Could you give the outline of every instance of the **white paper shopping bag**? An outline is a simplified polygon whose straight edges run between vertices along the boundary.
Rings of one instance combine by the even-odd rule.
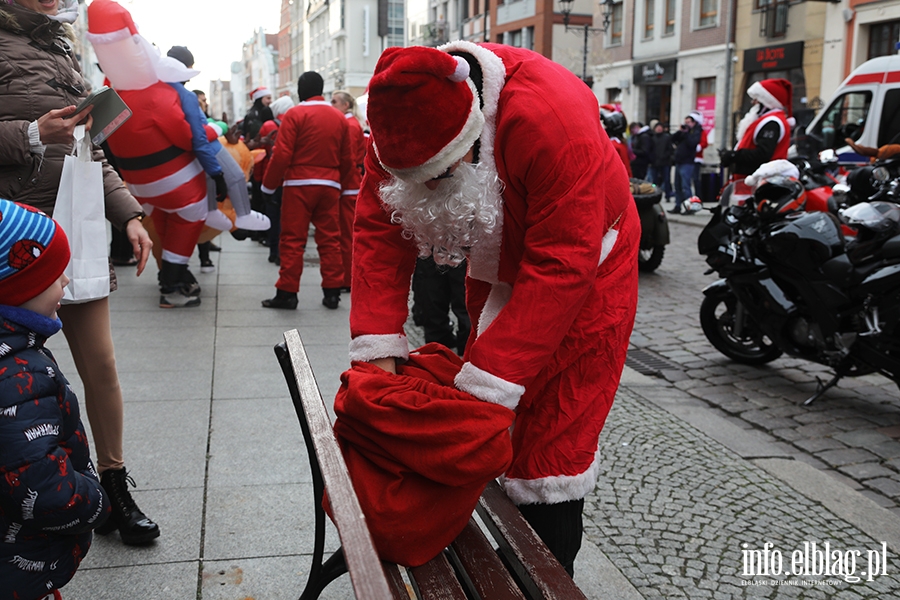
[[[70,278],[62,303],[79,303],[106,297],[109,293],[109,270],[103,184],[102,165],[92,161],[90,139],[85,135],[84,126],[78,126],[75,132],[74,154],[65,156],[53,217],[65,231],[70,243],[72,257],[64,273]]]

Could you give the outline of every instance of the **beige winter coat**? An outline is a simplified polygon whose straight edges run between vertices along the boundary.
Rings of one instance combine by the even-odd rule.
[[[15,4],[6,4],[0,0],[0,197],[31,205],[51,215],[54,207],[64,156],[73,150],[71,146],[58,144],[47,145],[43,156],[32,151],[28,135],[28,125],[51,110],[78,104],[79,100],[88,94],[77,62],[66,38],[66,26],[51,20],[45,16]],[[128,220],[142,213],[141,206],[126,189],[118,176],[106,161],[101,150],[95,147],[94,160],[103,162],[106,216],[112,224],[121,229]]]

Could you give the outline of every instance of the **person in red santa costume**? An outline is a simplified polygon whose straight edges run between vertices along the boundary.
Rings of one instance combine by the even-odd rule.
[[[264,308],[297,309],[297,294],[303,269],[303,260],[311,222],[315,227],[315,239],[319,255],[323,294],[322,304],[330,309],[337,309],[344,280],[340,243],[339,206],[342,182],[353,167],[348,124],[343,115],[322,97],[324,85],[322,76],[314,71],[307,71],[298,78],[298,95],[300,103],[285,113],[260,190],[268,202],[279,187],[283,187],[281,205],[280,268],[275,297],[261,301]]]
[[[754,172],[763,164],[773,160],[786,159],[790,141],[791,128],[795,122],[792,116],[792,84],[784,79],[767,79],[752,84],[746,92],[752,100],[751,107],[739,123],[736,132],[738,142],[733,150],[724,150],[720,152],[722,167],[732,166],[732,181],[741,179]]]
[[[623,138],[627,128],[627,120],[624,114],[616,105],[609,104],[605,104],[600,106],[601,123],[612,143],[615,150],[622,161],[627,173],[628,177],[632,178],[631,160],[629,154],[629,149]]]
[[[583,498],[594,489],[600,468],[598,438],[619,384],[637,303],[637,253],[640,227],[624,166],[602,127],[597,99],[574,74],[532,51],[503,45],[457,41],[438,48],[388,48],[381,56],[369,85],[367,116],[371,133],[355,215],[350,360],[370,362],[391,372],[410,355],[403,327],[407,319],[409,287],[417,256],[432,256],[438,264],[455,265],[468,258],[467,303],[473,327],[455,387],[483,400],[516,410],[512,432],[513,462],[503,478],[505,490],[570,574],[581,542]]]
[[[96,0],[88,7],[89,37],[103,72],[133,113],[132,118],[125,122],[107,141],[116,158],[122,177],[131,193],[144,205],[146,213],[150,214],[162,246],[162,261],[160,271],[160,307],[166,308],[198,306],[200,289],[187,266],[208,214],[206,176],[192,149],[191,129],[182,109],[178,93],[167,81],[183,81],[197,75],[174,58],[160,56],[158,50],[139,34],[129,12],[113,0]]]
[[[349,92],[342,90],[338,90],[332,93],[331,105],[343,113],[349,126],[353,166],[342,185],[340,205],[341,249],[344,272],[344,284],[341,290],[349,292],[351,287],[352,261],[352,235],[356,201],[362,176],[364,172],[364,162],[366,146],[366,140],[362,126],[355,113],[355,100]]]

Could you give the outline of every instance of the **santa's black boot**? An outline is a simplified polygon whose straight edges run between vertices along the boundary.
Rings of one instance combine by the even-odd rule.
[[[340,288],[323,288],[323,292],[324,296],[322,302],[323,305],[330,309],[337,309],[340,301]]]
[[[118,529],[123,542],[128,545],[139,545],[146,544],[159,537],[160,533],[159,527],[140,510],[128,490],[128,485],[135,486],[134,482],[124,468],[116,470],[107,470],[101,476],[101,484],[110,500],[112,512],[106,523],[95,531],[99,534],[104,535]]]

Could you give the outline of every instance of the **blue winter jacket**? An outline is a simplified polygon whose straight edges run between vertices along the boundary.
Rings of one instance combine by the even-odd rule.
[[[33,600],[65,585],[71,579],[91,544],[92,530],[104,523],[110,512],[109,504],[90,458],[88,442],[80,419],[77,399],[44,343],[48,337],[59,330],[60,322],[21,308],[0,306],[0,600],[12,599]]]

